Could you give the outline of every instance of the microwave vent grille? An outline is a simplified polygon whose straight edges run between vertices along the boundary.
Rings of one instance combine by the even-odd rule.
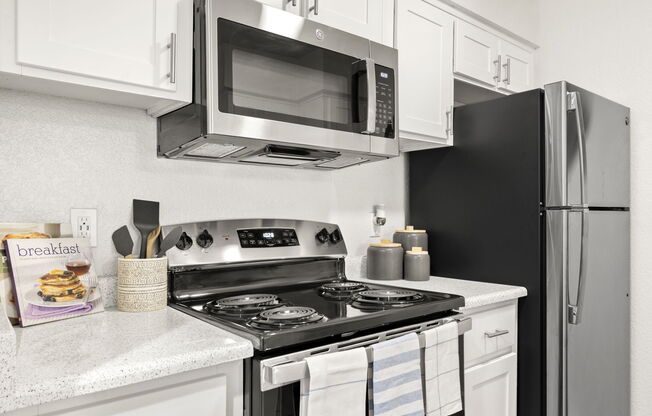
[[[246,148],[243,146],[238,146],[230,144],[209,143],[205,143],[186,153],[187,156],[202,157],[206,158],[219,159],[223,158],[239,151]]]

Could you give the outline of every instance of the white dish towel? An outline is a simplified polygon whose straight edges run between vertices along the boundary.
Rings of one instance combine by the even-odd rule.
[[[373,358],[372,367],[372,400],[370,400],[369,414],[376,416],[416,416],[424,414],[421,365],[421,354],[418,336],[414,332],[398,338],[372,345]]]
[[[426,412],[427,416],[447,416],[460,411],[463,407],[461,397],[458,342],[458,322],[450,322],[435,328],[422,332],[425,342],[424,359]]]
[[[301,391],[300,410],[300,416],[366,416],[366,408],[368,360],[365,348],[358,348],[347,351],[337,352],[309,357],[304,360],[308,363],[309,378],[300,382]]]

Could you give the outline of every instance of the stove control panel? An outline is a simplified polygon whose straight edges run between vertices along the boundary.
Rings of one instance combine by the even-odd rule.
[[[296,231],[290,228],[267,228],[263,229],[259,228],[253,229],[237,229],[241,248],[279,247],[294,246],[298,246],[299,242]]]

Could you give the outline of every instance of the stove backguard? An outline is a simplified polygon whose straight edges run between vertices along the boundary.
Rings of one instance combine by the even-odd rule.
[[[172,300],[177,301],[208,298],[222,293],[244,291],[262,291],[266,288],[275,287],[282,285],[299,284],[314,282],[326,282],[345,278],[344,269],[344,258],[324,258],[320,259],[300,259],[269,261],[234,265],[227,265],[208,270],[169,272],[169,289]]]

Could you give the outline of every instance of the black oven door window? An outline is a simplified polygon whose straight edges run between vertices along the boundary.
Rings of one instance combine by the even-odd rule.
[[[364,129],[367,101],[366,73],[364,63],[357,58],[346,55],[220,18],[218,22],[218,50],[219,108],[220,112],[359,133]]]

